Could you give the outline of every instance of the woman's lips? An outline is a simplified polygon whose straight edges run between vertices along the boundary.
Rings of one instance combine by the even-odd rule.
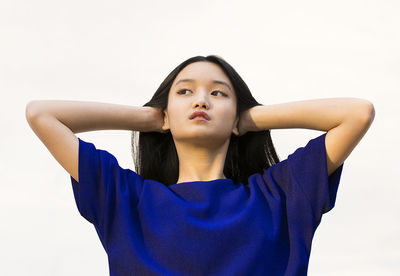
[[[200,116],[206,119],[207,120],[209,120],[210,119],[207,113],[203,111],[194,111],[190,117],[190,119],[193,119]]]
[[[197,116],[191,120],[198,120],[205,121],[209,121],[207,119],[202,116]]]

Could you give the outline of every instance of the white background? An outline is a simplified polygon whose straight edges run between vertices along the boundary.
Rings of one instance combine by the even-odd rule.
[[[227,60],[243,78],[258,101],[264,105],[317,98],[352,97],[367,99],[374,104],[376,115],[370,129],[345,161],[335,207],[325,215],[314,237],[309,265],[309,275],[400,275],[400,205],[399,160],[400,24],[400,2],[395,0],[285,1],[77,1],[44,1],[0,0],[0,83],[1,103],[0,114],[1,140],[0,245],[0,275],[108,275],[107,257],[93,226],[79,215],[74,201],[70,177],[30,128],[25,118],[25,107],[30,100],[49,99],[93,101],[141,106],[148,101],[169,72],[185,59],[197,55],[217,54]],[[81,138],[113,153],[123,168],[134,168],[131,154],[130,131],[107,130],[76,134]],[[271,131],[275,147],[281,159],[323,132],[315,130],[299,129],[277,129]]]

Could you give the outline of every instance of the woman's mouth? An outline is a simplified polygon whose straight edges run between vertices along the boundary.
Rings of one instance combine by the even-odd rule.
[[[190,117],[191,120],[203,120],[208,121],[210,119],[208,114],[206,112],[202,111],[196,111],[192,113]]]
[[[205,121],[209,121],[207,119],[201,116],[197,116],[191,120],[198,120]]]

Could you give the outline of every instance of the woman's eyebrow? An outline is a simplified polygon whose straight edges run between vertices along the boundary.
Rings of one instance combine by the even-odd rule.
[[[213,83],[221,84],[226,86],[228,89],[232,91],[231,87],[226,82],[219,80],[212,80]],[[178,81],[177,81],[175,85],[175,86],[179,84],[181,82],[195,82],[195,80],[193,79],[182,79]]]

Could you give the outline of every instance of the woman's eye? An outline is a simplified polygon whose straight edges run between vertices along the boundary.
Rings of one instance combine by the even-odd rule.
[[[177,92],[179,94],[185,94],[184,91],[191,91],[188,89],[182,89]],[[226,96],[226,94],[221,91],[217,90],[213,91],[212,93],[218,92],[222,94],[224,96]]]
[[[180,90],[176,93],[181,94],[183,94],[180,92],[185,91],[191,91],[187,89],[182,89]]]
[[[216,90],[218,91],[213,91],[213,94],[215,92],[219,92],[220,93],[224,96],[226,96],[226,94],[221,91]]]

